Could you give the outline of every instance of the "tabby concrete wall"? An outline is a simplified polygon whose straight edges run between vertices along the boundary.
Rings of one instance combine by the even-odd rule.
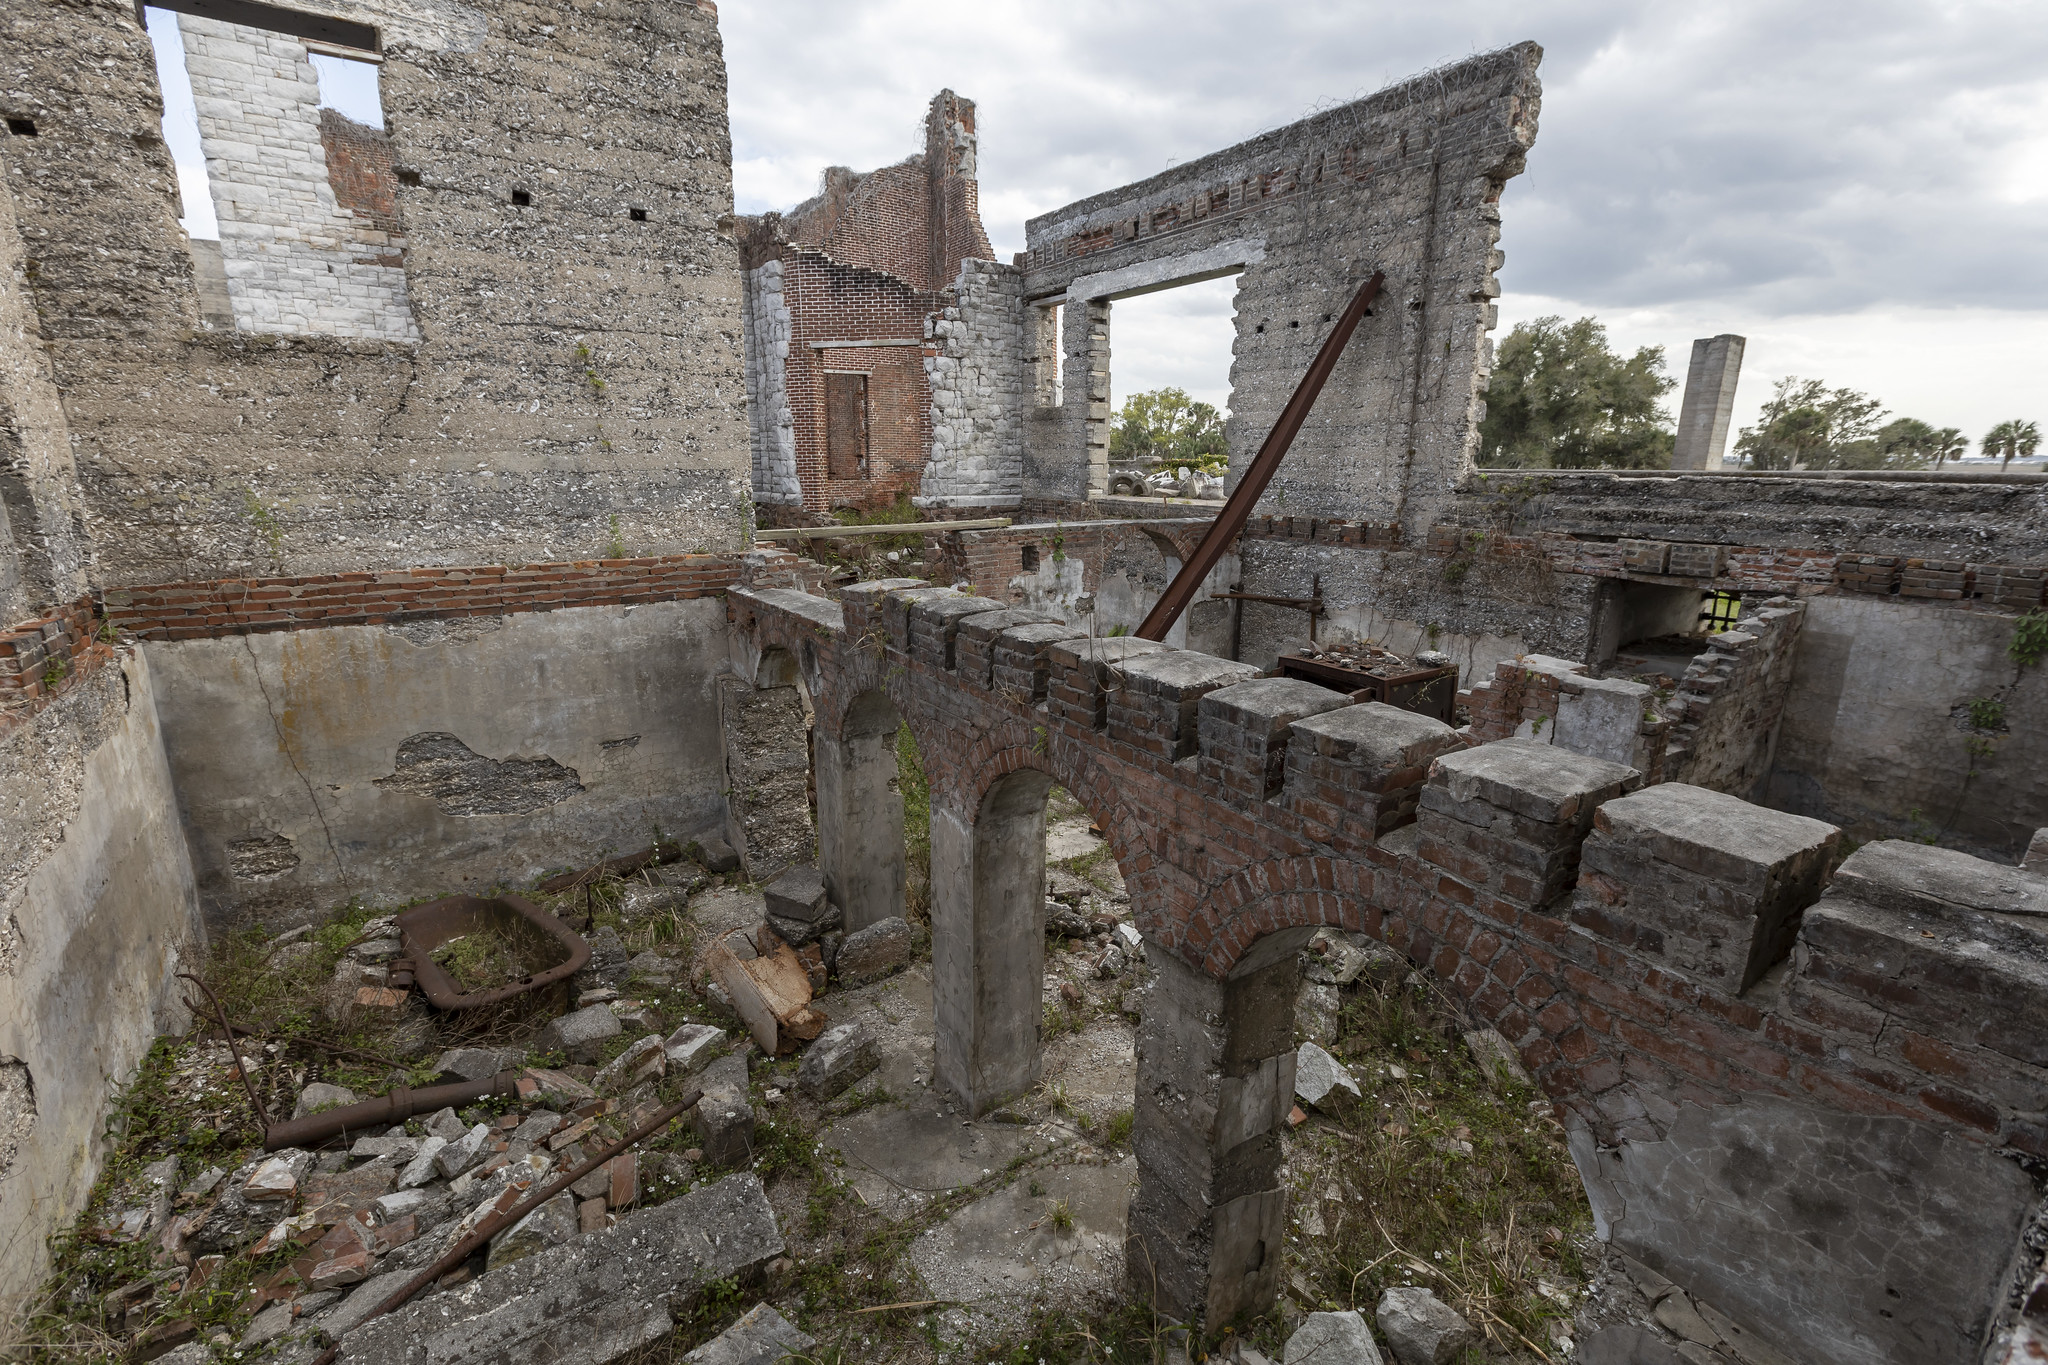
[[[304,921],[359,896],[373,902],[476,889],[647,845],[655,831],[683,839],[724,830],[726,805],[716,679],[726,667],[721,603],[711,598],[438,618],[145,643],[158,675],[167,753],[207,915],[215,923]]]
[[[128,649],[77,671],[58,695],[22,719],[10,719],[0,743],[0,777],[11,797],[0,830],[0,1310],[37,1285],[48,1266],[46,1240],[82,1209],[106,1152],[103,1112],[114,1091],[128,1081],[157,1034],[187,1025],[174,973],[203,956],[205,935],[157,715],[157,678],[146,655]]]
[[[163,111],[150,45],[131,4],[29,0],[0,15],[0,105],[36,123],[38,135],[0,138],[0,159],[21,226],[33,336],[67,409],[101,585],[406,565],[536,561],[602,553],[614,541],[629,555],[742,547],[751,522],[737,247],[730,238],[731,186],[724,67],[713,5],[621,6],[586,0],[550,7],[310,0],[305,8],[379,26],[385,51],[379,79],[405,237],[404,280],[420,342],[205,330],[160,121]]]
[[[1027,225],[1024,295],[1031,300],[1064,297],[1065,388],[1059,419],[1028,422],[1025,497],[1080,501],[1101,490],[1116,298],[1238,271],[1229,433],[1233,470],[1241,474],[1353,293],[1377,270],[1387,275],[1381,298],[1352,340],[1261,507],[1397,522],[1419,538],[1469,468],[1490,354],[1484,334],[1495,324],[1501,188],[1520,169],[1537,132],[1540,47],[1525,43],[1459,62],[1228,149],[1034,218]]]

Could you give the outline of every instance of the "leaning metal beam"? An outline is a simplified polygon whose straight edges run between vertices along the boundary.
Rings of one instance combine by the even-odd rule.
[[[1384,280],[1384,272],[1375,272],[1362,286],[1346,308],[1243,477],[1191,555],[1135,633],[1138,638],[1162,641],[1204,580],[1240,532],[1297,434],[1362,317],[1367,313]]]

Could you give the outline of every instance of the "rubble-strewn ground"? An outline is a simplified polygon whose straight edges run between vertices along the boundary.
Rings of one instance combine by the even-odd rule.
[[[876,1037],[879,1065],[846,1092],[820,1105],[796,1087],[800,1056],[764,1058],[702,982],[702,950],[722,932],[761,921],[761,892],[683,861],[598,888],[535,898],[587,930],[598,950],[578,982],[464,1020],[433,1014],[414,993],[399,1010],[355,1004],[396,948],[385,910],[357,907],[290,943],[255,932],[219,941],[204,974],[239,1029],[252,1080],[274,1116],[286,1116],[316,1082],[366,1096],[435,1082],[446,1048],[497,1050],[496,1063],[549,1068],[556,1087],[522,1104],[495,1099],[455,1115],[421,1116],[350,1157],[338,1148],[304,1157],[289,1198],[257,1206],[230,1194],[253,1174],[260,1134],[218,1028],[160,1040],[114,1116],[115,1147],[88,1209],[63,1240],[40,1311],[15,1334],[39,1359],[125,1359],[138,1340],[183,1346],[177,1360],[310,1360],[315,1329],[421,1267],[519,1173],[595,1150],[693,1083],[682,1064],[642,1084],[608,1083],[601,1068],[641,1039],[696,1020],[726,1029],[725,1044],[690,1060],[690,1073],[726,1051],[746,1056],[756,1126],[745,1166],[763,1179],[789,1249],[760,1285],[715,1284],[668,1338],[633,1353],[635,1362],[675,1361],[764,1298],[817,1339],[818,1362],[1167,1360],[1176,1340],[1123,1286],[1125,1221],[1132,1189],[1133,1024],[1145,976],[1118,870],[1077,803],[1057,790],[1050,806],[1044,1083],[1003,1110],[970,1123],[934,1090],[929,942],[904,971],[859,989],[830,988],[813,1002],[835,1024],[860,1022]],[[1548,1106],[1506,1076],[1485,1074],[1460,1037],[1472,1026],[1422,976],[1377,956],[1357,971],[1358,951],[1332,941],[1308,966],[1300,1023],[1358,1078],[1360,1099],[1309,1112],[1287,1141],[1285,1178],[1294,1199],[1282,1306],[1221,1343],[1225,1358],[1252,1346],[1274,1358],[1305,1311],[1372,1307],[1388,1286],[1428,1285],[1484,1333],[1469,1362],[1563,1360],[1588,1276],[1589,1215]],[[686,1122],[643,1144],[628,1188],[602,1179],[576,1193],[585,1230],[719,1178]],[[437,1172],[368,1223],[358,1267],[334,1243],[339,1217],[388,1196],[438,1134],[462,1136],[486,1124],[481,1157],[454,1180]],[[542,1029],[570,1008],[572,992],[608,993],[623,1027],[580,1062],[543,1051]],[[905,746],[912,844],[922,837],[921,783]],[[150,1198],[167,1159],[177,1162],[166,1200]],[[481,1255],[453,1278],[489,1273]]]

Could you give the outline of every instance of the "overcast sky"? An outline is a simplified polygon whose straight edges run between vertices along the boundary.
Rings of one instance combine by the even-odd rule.
[[[1692,338],[1733,331],[1749,338],[1736,414],[1746,424],[1776,379],[1790,372],[1868,391],[1898,414],[1960,427],[1973,439],[2008,416],[2048,421],[2048,3],[1619,3],[1614,0],[1467,0],[1430,6],[1230,0],[1071,3],[1060,0],[726,0],[722,6],[739,211],[787,208],[814,193],[825,164],[871,169],[921,150],[925,103],[945,85],[978,102],[982,217],[1001,259],[1022,248],[1025,219],[1372,91],[1433,65],[1528,38],[1543,44],[1544,109],[1527,171],[1504,194],[1502,329],[1543,314],[1599,316],[1620,348],[1660,344],[1681,383]],[[1228,401],[1230,283],[1223,280],[1117,305],[1112,378],[1117,395],[1175,382],[1222,406]],[[198,155],[175,45],[159,45],[167,91],[186,113],[166,126],[189,183]],[[332,61],[322,68],[323,95],[358,118],[375,117],[363,66]]]
[[[739,210],[786,208],[815,192],[823,165],[875,168],[921,149],[921,116],[930,95],[946,85],[978,102],[982,218],[1002,260],[1021,248],[1026,218],[1228,145],[1442,62],[1529,38],[1544,45],[1542,126],[1526,170],[1504,194],[1502,327],[1546,313],[1599,316],[1620,346],[1662,345],[1681,384],[1692,338],[1730,331],[1749,337],[1736,418],[1749,422],[1773,380],[1789,372],[1867,390],[1896,411],[1978,435],[2007,416],[2048,421],[2048,3],[1624,3],[1572,0],[1417,5],[1209,0],[1145,3],[873,0],[726,0],[722,6]],[[1229,282],[1118,304],[1112,327],[1116,395],[1175,381],[1219,403],[1227,398]]]

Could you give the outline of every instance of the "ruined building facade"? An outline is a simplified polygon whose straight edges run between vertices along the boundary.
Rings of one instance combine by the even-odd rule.
[[[795,512],[882,506],[908,495],[930,508],[982,505],[961,472],[981,447],[961,395],[973,386],[953,356],[963,294],[971,299],[993,253],[978,216],[975,104],[945,90],[929,104],[924,152],[864,175],[839,166],[826,169],[820,194],[789,212],[741,220],[748,397],[756,419],[752,430],[753,494],[761,507]]]
[[[528,878],[655,834],[730,838],[756,881],[814,852],[850,929],[901,910],[904,868],[894,737],[909,726],[931,776],[935,1082],[977,1114],[1032,1085],[1039,1066],[1045,796],[1061,784],[1106,831],[1147,946],[1135,1109],[1134,1286],[1210,1323],[1273,1303],[1288,1211],[1277,1168],[1292,1087],[1295,952],[1320,925],[1373,935],[1431,974],[1514,1046],[1565,1122],[1603,1236],[1801,1361],[1976,1362],[2037,1330],[2048,1043],[2040,934],[2044,676],[2017,629],[2042,603],[2048,536],[2040,477],[1480,473],[1470,462],[1490,361],[1502,189],[1534,145],[1541,98],[1533,43],[1482,55],[1031,221],[1021,261],[992,262],[974,216],[971,105],[942,94],[922,162],[837,180],[797,215],[735,225],[717,18],[710,4],[517,6],[312,0],[248,26],[192,18],[181,30],[223,229],[217,253],[183,237],[148,39],[129,5],[38,0],[8,12],[0,116],[0,432],[4,432],[0,754],[12,800],[0,825],[0,1291],[23,1292],[94,1179],[105,1103],[159,1031],[186,1026],[173,978],[217,930]],[[1230,450],[1240,473],[1344,305],[1375,272],[1386,281],[1263,503],[1166,643],[1122,638],[1190,553],[1205,524],[1105,485],[1116,299],[1222,274],[1238,279]],[[815,563],[751,546],[752,497],[807,512],[909,490],[929,508],[1016,507],[1023,525],[931,536],[940,582],[835,582]],[[1445,651],[1460,667],[1457,726],[1264,672],[1306,635],[1308,600],[1324,633]],[[311,42],[382,56],[383,138],[328,118],[301,70]],[[890,384],[902,465],[831,473],[832,374],[866,379],[868,430]],[[845,285],[867,311],[798,335],[799,305]],[[1682,650],[1664,687],[1635,677],[1660,641]],[[1739,599],[1735,630],[1697,633],[1704,604]],[[822,467],[806,476],[796,397],[802,386]]]

